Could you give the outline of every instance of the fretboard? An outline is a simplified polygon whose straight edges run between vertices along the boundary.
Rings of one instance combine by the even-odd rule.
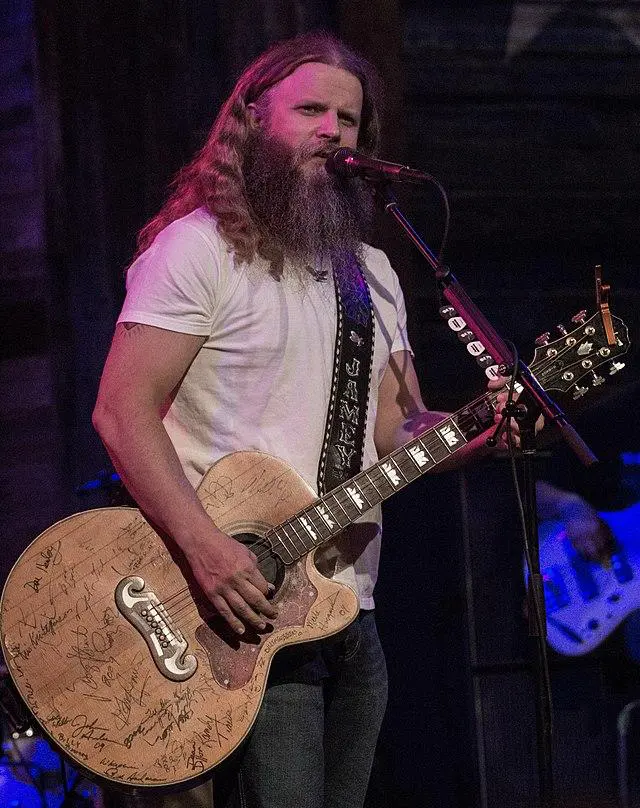
[[[370,467],[319,498],[312,504],[266,534],[273,550],[285,564],[291,564],[326,541],[334,537],[364,514],[451,456],[494,423],[496,393],[488,393],[414,438]]]

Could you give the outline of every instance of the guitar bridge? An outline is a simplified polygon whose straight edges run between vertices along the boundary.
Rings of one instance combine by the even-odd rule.
[[[148,647],[154,662],[163,676],[172,681],[183,681],[190,678],[196,672],[197,660],[193,654],[185,655],[188,645],[180,631],[172,625],[172,621],[165,607],[153,592],[145,589],[145,581],[137,576],[130,576],[120,581],[115,592],[115,600],[118,610],[142,636]]]

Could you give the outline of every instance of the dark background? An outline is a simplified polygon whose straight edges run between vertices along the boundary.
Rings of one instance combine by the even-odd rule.
[[[58,518],[105,501],[101,493],[80,498],[73,492],[109,463],[90,422],[99,376],[124,291],[123,271],[132,253],[136,232],[162,202],[170,178],[202,142],[216,112],[244,65],[272,40],[321,27],[338,33],[377,64],[387,84],[385,157],[427,169],[449,192],[453,219],[445,258],[490,319],[530,359],[535,337],[584,308],[595,311],[593,267],[598,262],[612,286],[612,310],[627,323],[633,343],[640,332],[640,4],[633,2],[424,2],[320,0],[138,0],[0,1],[0,324],[0,482],[0,581],[30,539]],[[520,545],[508,468],[494,461],[461,475],[447,475],[421,482],[389,504],[378,600],[380,629],[389,657],[391,700],[371,792],[372,806],[530,806],[536,802],[533,706],[521,601]],[[617,634],[586,659],[552,659],[556,708],[556,779],[564,805],[609,804],[616,792],[616,714],[623,704],[640,693],[636,666],[627,660]],[[626,369],[571,417],[604,465],[602,472],[587,474],[561,445],[550,445],[540,467],[547,478],[582,491],[600,508],[625,506],[638,486],[637,467],[620,464],[620,453],[640,453],[639,355],[631,350]],[[438,315],[439,302],[431,271],[383,220],[377,230],[403,282],[410,314],[410,334],[426,399],[434,408],[457,408],[483,388],[483,376]],[[402,206],[435,250],[439,247],[445,218],[435,191],[401,191]]]

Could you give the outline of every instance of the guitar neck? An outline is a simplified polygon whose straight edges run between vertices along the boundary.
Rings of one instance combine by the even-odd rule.
[[[321,497],[312,504],[269,532],[267,536],[273,551],[286,564],[293,563],[312,550],[334,537],[365,513],[453,455],[494,423],[496,393],[487,393],[420,434],[370,467]]]

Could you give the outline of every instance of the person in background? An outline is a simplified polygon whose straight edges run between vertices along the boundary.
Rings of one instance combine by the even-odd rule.
[[[547,521],[560,522],[564,531],[574,547],[587,558],[594,560],[603,560],[611,549],[611,531],[596,509],[577,493],[559,488],[546,481],[539,480],[536,485],[537,514],[540,525]]]

